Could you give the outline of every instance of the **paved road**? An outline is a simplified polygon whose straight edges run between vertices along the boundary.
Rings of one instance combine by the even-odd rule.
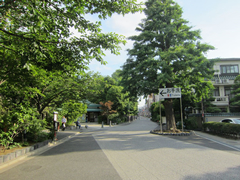
[[[139,180],[176,180],[180,179],[187,180],[199,180],[214,179],[219,180],[234,179],[239,180],[240,164],[240,156],[238,151],[236,150],[202,138],[198,136],[180,137],[168,137],[150,134],[149,131],[156,128],[156,124],[150,121],[146,118],[141,118],[131,123],[102,129],[89,129],[61,144],[57,145],[37,156],[31,157],[24,161],[0,171],[0,179],[61,179],[65,179],[104,180],[108,179]]]

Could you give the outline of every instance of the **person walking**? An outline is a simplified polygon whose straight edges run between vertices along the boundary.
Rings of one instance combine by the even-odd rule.
[[[64,131],[66,127],[66,124],[67,120],[65,116],[63,116],[62,121],[62,130]]]

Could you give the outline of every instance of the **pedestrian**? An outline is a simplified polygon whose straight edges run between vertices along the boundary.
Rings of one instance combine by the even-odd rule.
[[[74,123],[76,123],[76,130],[79,126],[79,130],[81,127],[81,125],[79,120],[78,120]]]
[[[64,131],[66,127],[66,124],[67,120],[65,116],[63,116],[62,121],[62,130]]]

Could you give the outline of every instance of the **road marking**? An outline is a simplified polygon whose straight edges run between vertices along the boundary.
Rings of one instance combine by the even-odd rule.
[[[236,150],[240,152],[240,149],[229,145],[215,140],[209,138],[199,135],[194,132],[195,135],[203,138],[211,141],[222,145],[232,149]]]

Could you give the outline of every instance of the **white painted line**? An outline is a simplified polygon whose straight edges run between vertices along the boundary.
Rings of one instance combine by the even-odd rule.
[[[211,141],[222,145],[230,148],[236,150],[240,152],[240,149],[237,148],[224,143],[211,139],[208,138],[197,134],[194,132],[196,136],[198,136],[206,139]]]

